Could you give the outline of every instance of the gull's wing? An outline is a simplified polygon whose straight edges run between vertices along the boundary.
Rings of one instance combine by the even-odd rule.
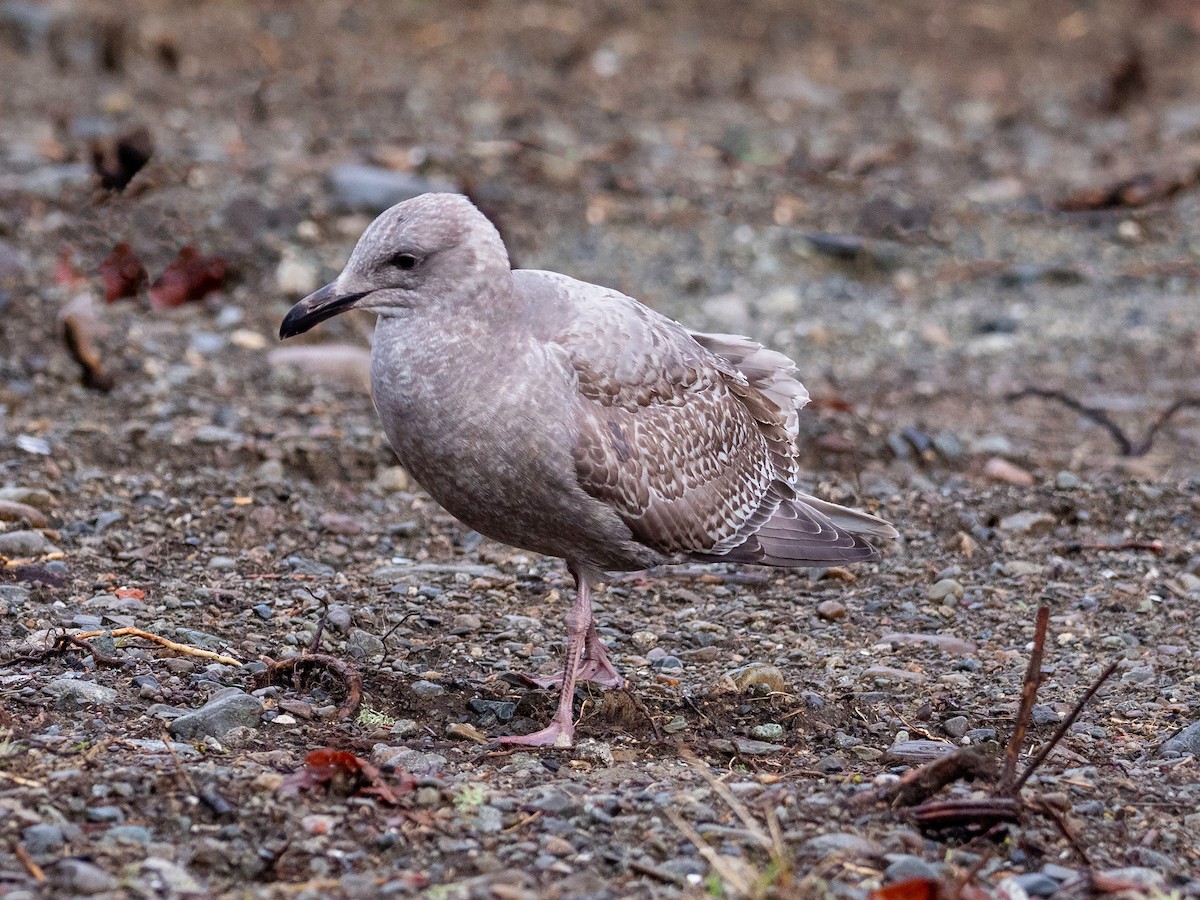
[[[834,520],[828,513],[844,509],[818,501],[812,503],[794,487],[799,474],[794,417],[808,395],[791,376],[796,369],[790,360],[743,337],[695,334],[620,293],[550,273],[520,272],[527,286],[552,297],[548,307],[564,313],[546,338],[563,349],[576,376],[578,391],[576,473],[581,488],[613,509],[642,543],[666,555],[788,566],[823,565],[872,559],[877,553],[854,531],[894,534],[886,522],[846,509],[846,522],[869,521],[871,528],[852,528]]]

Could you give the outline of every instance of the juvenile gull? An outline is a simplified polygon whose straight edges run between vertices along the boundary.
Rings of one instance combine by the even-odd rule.
[[[895,538],[896,529],[879,518],[817,499],[798,490],[797,414],[809,398],[790,359],[743,336],[695,333],[616,291],[550,272],[512,269],[497,230],[463,195],[427,193],[384,211],[364,232],[339,278],[293,306],[279,328],[282,339],[296,335],[345,310],[356,307],[378,314],[372,357],[372,392],[386,435],[402,463],[436,501],[470,527],[501,542],[566,560],[577,594],[566,620],[568,636],[564,670],[546,683],[562,683],[557,710],[549,726],[533,734],[500,739],[518,745],[570,747],[573,740],[572,700],[578,678],[615,688],[622,684],[593,623],[589,590],[606,572],[639,570],[665,563],[697,560],[798,567],[869,561],[878,555],[864,537]]]

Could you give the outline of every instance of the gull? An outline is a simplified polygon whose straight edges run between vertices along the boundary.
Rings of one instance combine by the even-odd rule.
[[[574,745],[573,697],[577,680],[588,680],[608,689],[623,686],[593,622],[590,589],[608,574],[688,561],[807,567],[872,561],[879,553],[867,538],[894,539],[898,532],[881,518],[815,498],[799,488],[798,414],[809,398],[791,359],[744,336],[697,333],[614,290],[547,271],[512,269],[502,239],[490,221],[463,195],[433,192],[397,204],[368,225],[336,280],[297,303],[282,320],[280,337],[289,339],[352,307],[378,315],[371,357],[372,396],[386,436],[402,464],[436,502],[472,529],[503,543],[564,560],[577,588],[566,619],[567,642],[563,671],[541,683],[560,685],[557,710],[548,726],[532,734],[499,738],[506,743],[565,748]]]

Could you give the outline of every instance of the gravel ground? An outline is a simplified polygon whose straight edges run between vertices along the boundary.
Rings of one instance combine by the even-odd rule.
[[[0,574],[0,895],[7,897],[847,897],[969,897],[1200,896],[1200,647],[1192,624],[1200,594],[1200,415],[1186,404],[1152,434],[1146,429],[1175,402],[1200,397],[1200,22],[1191,3],[817,4],[549,4],[1,3],[0,14]],[[448,517],[397,466],[378,428],[362,376],[370,318],[345,315],[280,355],[274,333],[289,304],[336,273],[373,212],[400,196],[448,185],[468,192],[502,229],[517,261],[616,286],[697,328],[743,332],[792,353],[815,400],[802,425],[812,488],[895,521],[904,535],[877,566],[808,572],[702,567],[624,576],[597,595],[598,622],[631,691],[579,695],[577,748],[538,754],[500,749],[488,736],[531,729],[549,715],[554,697],[505,675],[554,669],[570,580],[561,564],[483,540]],[[1050,609],[1041,677],[1018,770],[1050,740],[1109,662],[1118,666],[1011,802],[987,774],[1013,733],[1039,605]],[[98,273],[122,241],[156,286],[107,305],[104,290],[138,281]],[[977,773],[891,799],[930,758],[952,756]],[[271,666],[316,650],[334,661],[299,682]],[[918,801],[973,801],[940,830]],[[1089,416],[1048,397],[1009,398],[1030,386],[1083,403]],[[347,674],[362,676],[362,701],[346,720]]]

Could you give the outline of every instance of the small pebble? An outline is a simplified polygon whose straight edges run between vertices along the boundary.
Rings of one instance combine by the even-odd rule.
[[[784,730],[783,725],[776,723],[764,723],[752,727],[749,732],[750,736],[757,739],[765,741],[770,741],[777,740],[783,736]]]
[[[984,475],[992,480],[1022,486],[1032,486],[1036,483],[1032,474],[1016,465],[1000,457],[994,457],[986,462],[983,471]]]
[[[1068,471],[1059,471],[1055,477],[1055,487],[1061,490],[1072,490],[1080,487],[1081,481],[1078,476]]]
[[[787,688],[782,672],[777,666],[762,663],[751,663],[726,673],[737,687],[739,691],[746,692],[753,688],[760,686],[765,687],[770,693],[778,693],[785,692]]]
[[[945,721],[942,726],[943,729],[948,736],[955,738],[961,738],[967,733],[968,719],[963,716],[955,716]]]
[[[936,880],[940,878],[940,870],[937,866],[919,857],[908,855],[901,855],[891,861],[884,873],[884,880],[889,883],[898,882],[914,879]]]
[[[949,598],[961,599],[964,594],[964,589],[961,583],[954,579],[950,578],[946,578],[936,582],[927,589],[927,595],[929,599],[936,602],[940,602]]]
[[[445,693],[445,688],[438,684],[425,680],[418,680],[410,685],[410,691],[418,697],[425,699],[430,699],[441,695]]]
[[[820,603],[817,608],[817,614],[822,618],[831,621],[836,621],[845,618],[847,614],[847,610],[844,604],[840,601],[833,599],[829,599]]]
[[[447,735],[453,738],[467,740],[482,744],[488,743],[488,737],[482,733],[472,725],[468,723],[450,723],[446,728]]]

